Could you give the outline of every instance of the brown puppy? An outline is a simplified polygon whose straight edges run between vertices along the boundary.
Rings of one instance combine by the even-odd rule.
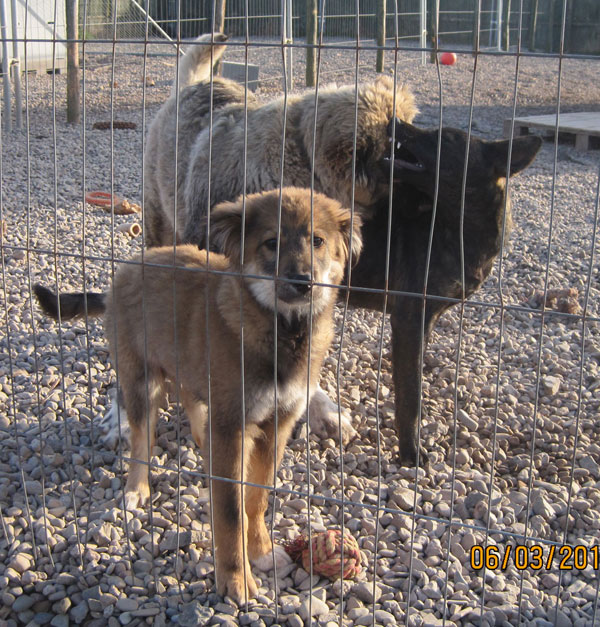
[[[222,203],[211,213],[211,231],[226,256],[198,250],[194,245],[147,250],[143,263],[129,263],[118,268],[112,288],[104,295],[63,294],[59,298],[38,285],[35,291],[45,311],[57,318],[59,305],[62,319],[106,309],[105,324],[112,356],[116,357],[123,403],[131,429],[132,461],[124,492],[128,509],[146,501],[150,494],[148,479],[149,448],[153,442],[158,409],[165,397],[165,379],[179,380],[181,398],[197,443],[207,445],[205,465],[212,478],[217,590],[241,602],[257,592],[248,560],[269,555],[273,547],[264,520],[268,499],[267,489],[249,486],[242,490],[240,480],[263,486],[273,485],[273,474],[295,422],[305,410],[307,398],[318,383],[319,372],[333,334],[332,312],[336,296],[334,285],[341,283],[349,255],[357,256],[361,247],[359,220],[337,202],[316,192],[311,216],[311,191],[285,187],[281,192],[281,213],[278,219],[279,190],[248,196],[246,202]],[[206,404],[210,394],[211,418],[206,421]],[[243,214],[246,227],[242,237]]]

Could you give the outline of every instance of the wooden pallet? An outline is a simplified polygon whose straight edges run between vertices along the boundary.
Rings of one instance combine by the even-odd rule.
[[[579,150],[587,150],[589,147],[589,139],[592,135],[600,137],[600,112],[581,112],[579,113],[568,113],[560,114],[558,131],[561,133],[570,133],[575,135],[575,147]],[[551,114],[518,118],[514,119],[514,136],[526,134],[530,128],[535,128],[552,131],[556,131],[556,114]],[[511,130],[512,119],[509,118],[504,121],[504,136],[509,138]]]

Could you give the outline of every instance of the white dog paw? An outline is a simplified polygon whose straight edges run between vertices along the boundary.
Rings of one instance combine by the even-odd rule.
[[[146,501],[147,497],[137,491],[129,491],[124,493],[124,506],[127,511],[133,511],[142,508]]]
[[[118,391],[114,389],[107,392],[110,399],[110,406],[104,415],[100,420],[98,425],[101,433],[100,439],[105,448],[116,450],[121,439],[124,446],[128,446],[130,430],[126,412],[124,408],[118,404]]]
[[[279,569],[290,564],[292,560],[285,550],[283,546],[279,545],[273,545],[273,550],[264,555],[252,560],[252,564],[259,570],[263,572],[267,572],[273,570],[274,566]]]
[[[357,432],[352,425],[349,410],[340,407],[332,401],[322,389],[318,388],[310,399],[310,410],[309,415],[311,432],[316,434],[322,438],[331,438],[338,440],[341,432],[341,442],[345,445],[353,439],[357,437]]]

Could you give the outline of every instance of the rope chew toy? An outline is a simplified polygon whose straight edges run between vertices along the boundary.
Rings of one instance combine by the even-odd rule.
[[[311,539],[312,551],[312,569],[314,573],[327,577],[333,580],[343,577],[343,579],[351,579],[357,576],[361,571],[361,553],[356,539],[347,532],[342,535],[341,531],[336,529],[313,534]],[[301,535],[284,546],[286,551],[294,561],[299,562],[308,573],[311,569],[309,544],[308,537]],[[342,552],[343,554],[343,573],[342,570]]]
[[[121,199],[107,192],[99,191],[91,191],[86,194],[85,200],[88,204],[96,206],[110,212],[112,206],[114,214],[119,215],[126,215],[141,212],[141,207],[125,199]]]

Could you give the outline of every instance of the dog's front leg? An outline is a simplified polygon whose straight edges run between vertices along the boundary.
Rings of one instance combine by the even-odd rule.
[[[263,571],[269,571],[275,567],[280,568],[291,561],[284,548],[278,545],[274,547],[265,523],[265,513],[267,509],[269,490],[258,486],[274,486],[274,478],[276,470],[279,466],[291,431],[302,409],[292,414],[285,414],[278,416],[277,429],[273,420],[261,426],[262,433],[256,439],[255,447],[248,467],[249,473],[249,482],[256,485],[247,486],[245,504],[248,520],[248,551],[250,559],[255,566]]]
[[[213,536],[216,548],[216,576],[218,593],[229,596],[240,604],[256,595],[257,587],[252,575],[248,559],[245,534],[248,528],[247,517],[242,505],[242,477],[246,480],[242,455],[242,440],[244,436],[241,429],[226,430],[232,425],[226,423],[219,426],[219,417],[213,415],[211,450],[209,454],[209,466],[211,470],[213,493]],[[244,457],[249,457],[252,453],[252,440],[246,436],[245,443]]]
[[[393,372],[395,392],[395,418],[400,450],[400,463],[411,466],[416,465],[417,457],[420,451],[421,463],[426,463],[427,455],[420,446],[418,436],[419,414],[419,404],[421,392],[420,379],[422,372],[422,352],[426,349],[431,330],[444,307],[439,304],[427,305],[425,311],[424,337],[421,341],[422,303],[420,298],[415,297],[397,298],[393,304],[391,314],[392,338]]]

